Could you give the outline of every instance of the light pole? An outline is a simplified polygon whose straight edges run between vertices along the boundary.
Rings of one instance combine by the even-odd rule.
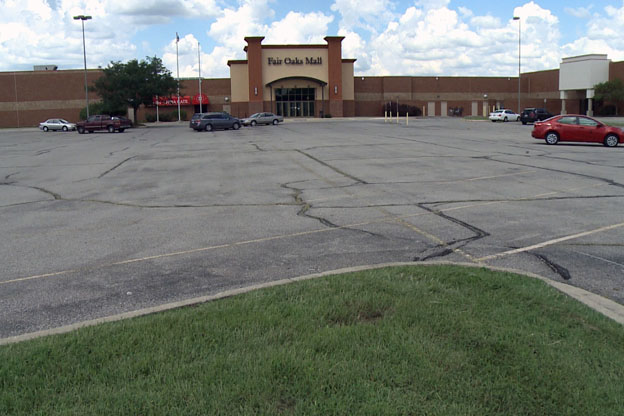
[[[86,109],[87,119],[89,116],[89,102],[88,93],[87,76],[86,53],[85,33],[84,30],[84,21],[92,19],[92,16],[82,15],[74,16],[73,17],[74,20],[81,20],[82,27],[83,45],[84,69],[84,79],[85,89],[86,105]]]
[[[179,40],[179,36],[177,32],[176,33],[176,55],[177,77],[177,96],[178,118],[178,122],[182,121],[181,120],[180,101],[180,86],[179,67],[178,46]]]
[[[518,77],[518,114],[519,112],[520,114],[521,110],[520,104],[521,104],[520,98],[521,88],[521,22],[520,17],[514,15],[513,20],[518,20]]]
[[[200,111],[198,112],[202,113],[203,112],[202,105],[202,97],[201,78],[201,68],[200,47],[200,43],[198,42],[198,69],[199,95],[199,99]]]

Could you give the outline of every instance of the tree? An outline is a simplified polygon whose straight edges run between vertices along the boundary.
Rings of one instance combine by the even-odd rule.
[[[618,114],[618,104],[624,101],[624,83],[619,79],[614,79],[613,81],[609,81],[597,84],[594,87],[595,92],[594,99],[598,101],[608,102],[615,105],[615,114]]]
[[[110,111],[131,106],[134,112],[134,118],[136,122],[137,110],[141,104],[147,105],[152,104],[154,96],[159,95],[164,96],[172,94],[176,89],[176,81],[171,75],[170,71],[163,66],[161,59],[154,57],[148,57],[140,62],[135,59],[126,63],[116,62],[111,62],[108,67],[103,70],[103,75],[94,83],[94,88],[103,100],[104,107]]]

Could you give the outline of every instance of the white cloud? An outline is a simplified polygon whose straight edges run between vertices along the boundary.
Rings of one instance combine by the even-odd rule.
[[[357,28],[361,28],[370,31],[383,30],[384,25],[393,18],[393,12],[394,4],[389,0],[335,0],[330,9],[335,12],[341,14],[340,29],[349,31]]]
[[[265,36],[264,44],[297,43],[324,43],[323,38],[327,35],[329,23],[333,20],[333,16],[318,12],[306,13],[289,12],[283,19],[269,23],[264,23],[275,15],[270,7],[269,0],[246,0],[236,9],[225,9],[210,27],[208,34],[219,45],[202,57],[202,61],[206,60],[211,63],[206,76],[229,77],[229,69],[226,61],[233,59],[244,59],[245,55],[243,50],[246,45],[244,38],[248,36]],[[204,73],[204,67],[202,63],[202,73]]]
[[[245,36],[265,36],[264,43],[324,43],[323,39],[338,27],[337,34],[344,36],[343,57],[356,59],[355,72],[366,75],[515,75],[517,71],[518,25],[522,26],[522,71],[557,68],[562,57],[590,53],[607,53],[612,60],[624,59],[624,4],[597,8],[591,5],[566,9],[560,16],[572,15],[587,20],[585,25],[576,27],[576,39],[561,45],[560,19],[550,10],[543,8],[533,0],[513,9],[508,18],[501,18],[499,14],[478,15],[467,6],[456,7],[450,0],[420,0],[408,2],[399,10],[399,0],[334,0],[323,8],[313,12],[291,11],[277,18],[275,8],[295,7],[280,0],[238,0],[234,3],[211,0],[0,0],[0,70],[30,69],[36,64],[56,64],[62,69],[82,67],[82,31],[80,22],[72,19],[73,15],[88,14],[94,17],[85,23],[88,67],[106,66],[109,62],[143,58],[145,54],[162,56],[164,64],[175,74],[175,40],[162,38],[156,31],[168,24],[168,30],[180,32],[179,54],[181,75],[194,77],[197,73],[197,40],[202,39],[202,74],[207,77],[229,77],[228,59],[245,59]],[[175,18],[185,18],[177,27]],[[520,22],[510,19],[514,15],[520,17]]]
[[[586,7],[579,7],[575,8],[565,7],[564,9],[565,13],[578,18],[587,18],[591,17],[591,10],[593,7],[593,5],[590,5]]]
[[[431,2],[417,2],[421,7],[411,6],[396,20],[390,22],[385,30],[369,42],[370,62],[369,70],[372,74],[397,75],[467,75],[506,76],[517,74],[518,40],[518,23],[510,18],[505,23],[492,16],[477,16],[464,10],[459,12],[447,7],[450,2],[442,0]],[[559,41],[558,20],[550,11],[543,9],[532,1],[515,9],[514,14],[521,17],[523,43],[522,52],[522,68],[526,71],[557,67],[560,60],[560,52],[552,46]]]
[[[323,39],[327,36],[329,23],[333,20],[333,16],[324,15],[323,13],[309,13],[305,14],[293,12],[289,12],[283,20],[272,23],[266,32],[265,43],[278,44],[307,44],[324,43]]]
[[[355,63],[355,73],[367,73],[371,71],[372,59],[366,41],[358,34],[341,28],[338,33],[339,36],[344,36],[345,38],[342,43],[342,55],[346,58],[353,58],[357,59]]]
[[[586,27],[586,34],[577,39],[562,46],[562,50],[565,56],[573,56],[592,53],[606,53],[613,60],[624,60],[624,5],[619,8],[608,6],[603,9],[604,13],[596,12],[590,17]]]

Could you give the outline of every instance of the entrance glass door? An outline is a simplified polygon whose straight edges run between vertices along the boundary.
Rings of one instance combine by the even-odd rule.
[[[275,92],[276,110],[277,114],[286,117],[315,117],[315,107],[314,103],[315,97],[315,88],[277,88]]]

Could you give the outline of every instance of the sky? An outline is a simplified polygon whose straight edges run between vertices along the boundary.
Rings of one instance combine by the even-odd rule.
[[[0,71],[31,71],[34,65],[56,65],[61,69],[83,69],[82,22],[71,17],[82,14],[93,16],[84,25],[88,68],[105,67],[111,63],[156,56],[161,59],[174,77],[178,76],[177,59],[181,78],[203,77],[208,78],[229,78],[228,60],[245,58],[245,36],[265,36],[263,44],[325,44],[324,36],[343,36],[343,58],[356,58],[355,75],[498,76],[517,76],[519,36],[521,41],[521,72],[528,72],[558,68],[562,58],[593,53],[607,54],[612,61],[624,61],[624,1],[535,0],[531,1],[439,0],[237,0],[0,0]]]

